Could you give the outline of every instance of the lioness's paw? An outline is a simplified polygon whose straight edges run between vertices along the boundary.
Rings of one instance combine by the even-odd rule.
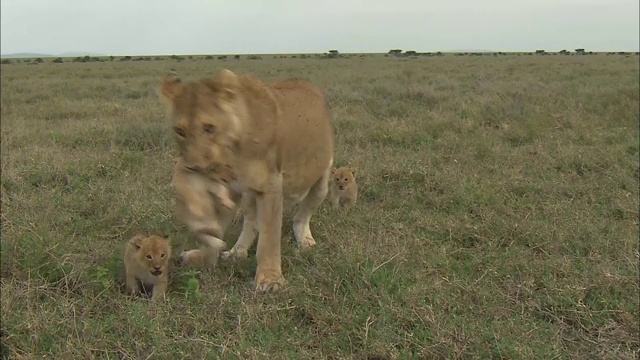
[[[313,237],[307,236],[306,236],[299,241],[299,246],[302,248],[307,248],[314,247],[316,244],[316,242]]]
[[[259,293],[275,292],[283,288],[285,284],[285,279],[281,273],[273,272],[266,272],[261,274],[256,274],[255,283],[255,291]]]
[[[187,266],[199,268],[205,266],[207,260],[205,254],[201,250],[196,249],[192,250],[184,251],[180,254],[181,263]]]
[[[246,249],[238,249],[234,247],[231,250],[222,252],[222,256],[221,254],[222,259],[229,260],[239,260],[246,259],[248,256],[248,250]]]

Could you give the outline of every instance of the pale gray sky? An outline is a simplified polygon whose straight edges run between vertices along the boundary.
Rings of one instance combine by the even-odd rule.
[[[639,51],[639,0],[326,0],[322,1],[264,0],[217,1],[213,0],[1,0],[1,53],[34,52],[52,54],[79,52],[120,55],[247,53],[291,53],[324,52],[334,48],[344,52],[385,52],[393,48],[421,51],[469,50],[524,51],[543,49],[550,51],[581,48],[593,51]]]

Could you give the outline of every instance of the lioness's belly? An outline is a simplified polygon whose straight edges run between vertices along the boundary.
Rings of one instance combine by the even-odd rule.
[[[330,114],[322,94],[318,89],[307,83],[296,81],[290,81],[273,86],[274,92],[281,106],[282,114],[279,125],[280,145],[282,150],[283,170],[283,191],[286,197],[297,202],[307,194],[311,186],[315,184],[331,166],[334,150],[334,132]]]

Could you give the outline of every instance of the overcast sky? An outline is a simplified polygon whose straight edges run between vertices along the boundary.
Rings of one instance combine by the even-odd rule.
[[[531,51],[537,49],[552,51],[581,48],[593,51],[639,51],[639,0],[326,0],[322,1],[266,0],[240,0],[234,1],[196,0],[1,0],[1,54],[32,52],[51,54],[73,52],[115,55],[250,53],[291,53],[324,52],[334,48],[344,52],[385,52],[393,48],[421,51],[478,50],[513,51]]]

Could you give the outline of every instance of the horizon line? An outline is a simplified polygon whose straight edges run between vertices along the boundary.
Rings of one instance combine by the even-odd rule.
[[[119,54],[113,54],[69,51],[55,54],[24,51],[25,52],[0,53],[1,57],[21,56],[28,57],[38,56],[43,57],[76,57],[81,56],[104,57],[108,57],[112,56],[117,57],[135,56],[139,57],[160,56],[205,56],[209,55],[213,56],[236,55],[293,55],[316,54],[326,54],[333,50],[337,50],[341,54],[388,54],[391,50],[414,51],[417,53],[459,53],[463,52],[472,53],[534,53],[539,50],[543,50],[549,53],[555,53],[563,51],[573,52],[577,49],[584,49],[585,52],[601,53],[622,52],[637,52],[640,50],[592,50],[585,48],[554,50],[549,50],[540,48],[532,50],[521,50],[459,49],[428,51],[407,50],[394,48],[384,52],[370,51],[354,51],[342,52],[337,49],[331,49],[323,52],[277,52],[254,53],[250,52],[208,53],[166,53]]]

